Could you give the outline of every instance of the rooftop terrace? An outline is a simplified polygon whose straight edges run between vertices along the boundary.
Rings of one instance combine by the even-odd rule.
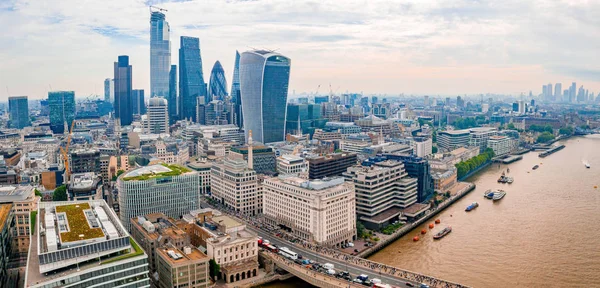
[[[60,238],[62,242],[69,242],[99,238],[105,236],[101,228],[91,228],[84,211],[92,209],[88,203],[82,203],[80,204],[76,204],[60,206],[56,206],[57,217],[61,213],[65,213],[67,218],[68,227],[69,231],[60,233]]]

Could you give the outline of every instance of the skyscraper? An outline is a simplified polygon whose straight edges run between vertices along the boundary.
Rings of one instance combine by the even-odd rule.
[[[129,57],[125,55],[118,56],[118,62],[114,62],[114,71],[115,103],[115,118],[120,120],[120,125],[124,126],[126,125],[130,125],[132,121],[132,117],[133,113],[131,105],[132,91],[132,67],[129,63]]]
[[[287,107],[287,99],[291,62],[289,58],[271,51],[256,50],[242,53],[240,60],[240,86],[241,90],[244,127],[247,135],[249,129],[253,131],[254,140],[264,143],[283,141],[285,137],[285,119]]]
[[[232,98],[232,102],[234,103],[234,122],[239,128],[243,128],[243,118],[241,98],[239,68],[240,55],[238,51],[236,51],[235,61],[232,80],[232,85],[231,89],[230,94]]]
[[[111,96],[113,95],[114,89],[114,84],[112,79],[108,78],[107,77],[104,81],[104,101],[107,102],[112,102],[113,100]]]
[[[131,105],[132,113],[134,114],[141,115],[146,114],[146,109],[144,97],[144,90],[142,89],[134,89],[136,90],[132,90]]]
[[[169,133],[168,106],[166,99],[158,97],[154,97],[149,99],[148,103],[146,123],[144,123],[144,132],[147,133],[152,134]]]
[[[569,97],[568,102],[572,103],[575,102],[576,102],[576,94],[577,90],[576,86],[576,82],[572,82],[572,84],[570,88],[569,89]]]
[[[196,122],[196,115],[197,97],[202,96],[206,97],[206,84],[203,77],[202,64],[201,59],[199,38],[183,36],[180,38],[179,61],[179,75],[180,79],[179,84],[180,91],[179,96],[179,119],[191,119]],[[210,98],[206,101],[209,102]]]
[[[562,99],[562,85],[561,83],[557,83],[555,84],[554,95],[554,100],[560,102]]]
[[[150,97],[156,96],[167,97],[169,92],[169,74],[171,54],[169,32],[170,34],[170,28],[168,23],[165,19],[165,15],[157,10],[151,13],[150,25],[151,23],[150,34],[150,88]]]
[[[169,76],[169,87],[168,108],[168,112],[170,124],[174,123],[176,121],[178,113],[177,110],[177,65],[171,65]]]
[[[21,129],[25,127],[30,126],[30,121],[28,111],[29,113],[28,106],[28,100],[27,96],[14,96],[9,98],[9,112],[10,128]]]
[[[49,92],[48,95],[50,127],[54,134],[61,134],[66,132],[64,128],[70,126],[75,117],[75,96],[73,91],[57,91],[53,92]]]
[[[227,83],[225,77],[224,69],[219,61],[216,61],[211,71],[209,83],[209,98],[216,100],[224,100],[224,98],[227,94],[227,87],[226,89]]]
[[[546,100],[548,101],[552,100],[553,94],[553,87],[551,83],[550,82],[547,86],[547,93]]]

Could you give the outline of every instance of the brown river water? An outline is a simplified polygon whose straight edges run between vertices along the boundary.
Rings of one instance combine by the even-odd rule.
[[[429,223],[424,224],[369,258],[371,260],[475,287],[600,287],[600,135],[577,137],[561,142],[566,148],[545,158],[538,158],[538,152],[531,152],[524,155],[522,160],[506,165],[492,165],[466,181],[476,183],[477,188],[436,216],[443,222],[430,231],[427,227]],[[495,203],[482,197],[486,189],[503,189],[508,193],[503,199]],[[261,287],[303,287],[307,284],[297,279],[270,284]],[[508,175],[514,178],[514,184],[497,184],[497,179],[507,167],[511,169]],[[440,240],[433,240],[431,235],[449,225],[454,231]],[[429,232],[416,243],[411,240],[424,228]],[[479,203],[479,207],[470,212],[464,212],[465,207],[475,201]],[[591,165],[590,169],[584,168],[583,159]],[[540,166],[538,170],[531,170],[536,163]]]

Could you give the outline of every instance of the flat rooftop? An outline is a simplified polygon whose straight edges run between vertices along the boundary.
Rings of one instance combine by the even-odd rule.
[[[27,185],[10,185],[8,186],[0,186],[0,200],[4,202],[5,199],[7,201],[5,202],[21,201],[25,200],[35,192],[33,186]]]
[[[212,217],[212,221],[221,225],[225,226],[226,228],[227,229],[239,226],[242,226],[243,224],[226,215],[221,215],[223,216],[216,216]]]
[[[187,172],[191,172],[191,170],[182,166],[174,164],[157,164],[139,168],[124,174],[119,177],[124,181],[143,180],[148,180],[154,178],[158,178],[170,176],[178,176]]]
[[[187,253],[178,249],[172,245],[170,245],[164,248],[160,248],[155,250],[158,255],[162,256],[165,260],[170,262],[171,265],[184,264],[187,262],[191,261],[195,262],[199,260],[203,260],[208,261],[210,260],[208,256],[196,248],[194,247],[188,247]]]

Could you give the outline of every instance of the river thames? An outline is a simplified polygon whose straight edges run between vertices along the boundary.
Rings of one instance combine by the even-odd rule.
[[[577,137],[561,142],[566,148],[545,158],[538,158],[538,152],[530,152],[524,155],[522,160],[506,165],[493,164],[466,181],[476,183],[476,189],[438,215],[442,222],[432,230],[436,232],[450,225],[454,231],[441,240],[433,240],[431,230],[416,243],[411,239],[430,223],[425,224],[368,258],[371,260],[453,281],[475,287],[600,287],[600,189],[593,188],[600,185],[600,135]],[[503,199],[495,203],[482,197],[485,190],[496,188],[503,189],[508,193]],[[497,184],[498,178],[507,167],[511,169],[508,175],[514,178],[514,184]],[[464,212],[465,207],[476,200],[480,206],[471,212]],[[592,168],[587,170],[581,160],[589,162]],[[536,163],[540,166],[536,171],[531,169]]]

